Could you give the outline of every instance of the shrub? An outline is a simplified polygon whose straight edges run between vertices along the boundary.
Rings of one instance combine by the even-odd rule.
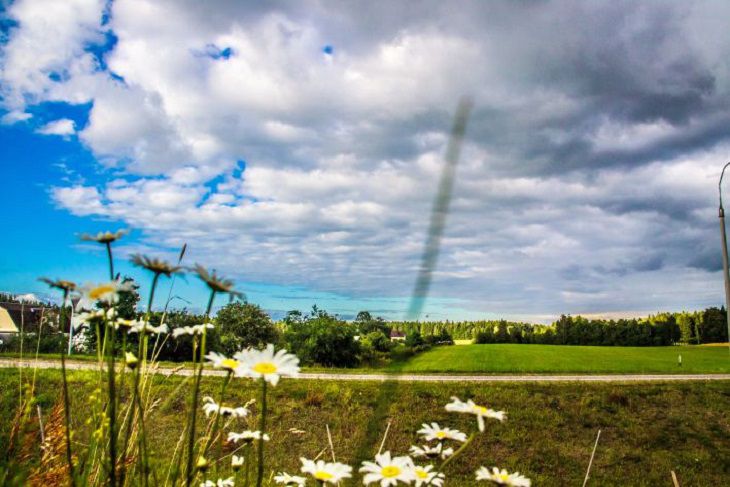
[[[278,332],[270,318],[258,305],[246,303],[235,302],[227,305],[218,311],[215,321],[218,326],[221,347],[225,354],[231,354],[241,349],[250,347],[261,348],[268,343],[274,343],[278,341]]]
[[[286,326],[284,337],[287,349],[296,354],[303,363],[339,367],[353,367],[358,364],[361,350],[360,343],[355,340],[356,332],[355,327],[323,311],[315,309],[313,313],[299,320],[290,320]]]

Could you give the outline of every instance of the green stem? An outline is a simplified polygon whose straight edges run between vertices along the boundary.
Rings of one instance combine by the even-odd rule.
[[[144,486],[148,486],[149,466],[149,459],[146,438],[146,434],[144,418],[144,411],[141,400],[141,396],[138,390],[135,390],[135,394],[139,411],[140,424],[139,443],[138,449],[140,450],[141,469],[144,476]],[[135,382],[135,389],[138,389],[138,383]]]
[[[452,461],[461,454],[472,441],[476,437],[477,433],[475,432],[470,435],[466,442],[463,443],[461,447],[456,450],[453,454],[443,461],[436,471],[436,474],[429,481],[424,487],[429,487],[439,474],[443,472],[444,468]]]
[[[224,380],[220,393],[220,399],[218,403],[219,407],[219,410],[216,414],[216,418],[213,429],[207,441],[203,451],[202,455],[207,458],[209,449],[220,428],[220,419],[221,421],[220,407],[222,407],[223,403],[224,396],[226,388],[230,380],[232,373],[231,371],[228,371],[227,375]],[[221,446],[219,442],[218,447],[218,453],[217,458],[220,459],[221,455]],[[218,463],[217,461],[215,466],[216,470],[216,475],[218,472]]]
[[[116,402],[115,379],[114,342],[114,337],[113,328],[106,322],[105,335],[105,341],[110,343],[108,351],[108,381],[109,407],[108,411],[109,425],[109,461],[110,465],[109,476],[109,484],[115,487],[116,483],[117,438],[116,437]]]
[[[65,432],[66,454],[66,458],[68,465],[70,482],[73,487],[76,485],[72,455],[70,432],[71,425],[70,424],[70,400],[68,392],[68,387],[65,363],[65,348],[63,348],[61,352],[62,378],[62,382],[64,405]]]
[[[197,414],[197,408],[200,385],[203,369],[203,358],[205,354],[206,336],[206,328],[203,328],[200,353],[195,358],[198,362],[194,360],[193,367],[197,367],[196,379],[194,383],[190,414],[188,444],[188,450],[186,470],[186,486],[189,487],[192,483],[194,476],[193,464]],[[215,297],[216,291],[212,290],[208,303],[205,316],[207,322]]]
[[[245,448],[246,453],[244,454],[245,474],[245,487],[249,487],[250,477],[250,465],[251,457],[249,453],[251,448],[247,445]]]
[[[263,376],[261,379],[262,384],[262,388],[261,411],[259,429],[260,437],[258,443],[257,479],[256,486],[261,487],[263,481],[264,469],[264,437],[266,425],[267,405],[266,398],[267,400],[267,382]]]
[[[107,252],[108,260],[109,264],[110,278],[111,281],[114,281],[115,278],[114,273],[113,258],[112,253],[111,242],[106,242],[105,244]]]

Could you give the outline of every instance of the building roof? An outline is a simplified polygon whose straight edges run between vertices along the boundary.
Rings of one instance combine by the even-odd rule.
[[[19,331],[7,310],[0,306],[0,333],[16,333]]]
[[[403,338],[406,336],[404,332],[401,332],[397,330],[393,329],[392,329],[390,333],[390,338]]]
[[[0,302],[0,308],[3,314],[7,314],[9,322],[13,324],[11,328],[9,324],[5,325],[0,325],[0,332],[8,333],[13,332],[18,332],[22,326],[25,332],[33,332],[37,331],[44,313],[45,306],[41,304],[11,303],[4,302]],[[7,331],[4,329],[8,327]]]

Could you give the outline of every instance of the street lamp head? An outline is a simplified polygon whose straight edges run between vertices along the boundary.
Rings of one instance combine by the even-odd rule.
[[[724,173],[728,166],[730,166],[730,162],[729,162],[727,163],[726,163],[722,170],[720,179],[718,184],[719,196],[719,215],[720,217],[724,217],[724,213],[722,201],[722,182],[724,175]]]

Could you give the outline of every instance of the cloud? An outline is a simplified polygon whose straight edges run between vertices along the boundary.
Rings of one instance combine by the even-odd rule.
[[[0,123],[4,125],[12,125],[18,122],[29,120],[33,116],[30,114],[25,112],[19,111],[10,111],[2,116],[0,119]]]
[[[37,132],[44,135],[52,135],[67,136],[71,135],[75,133],[75,125],[73,121],[69,119],[60,119],[49,123],[37,129]]]
[[[453,309],[524,316],[568,312],[672,309],[718,302],[715,206],[718,167],[730,148],[726,128],[730,118],[730,45],[723,23],[730,9],[722,3],[662,4],[558,2],[487,3],[463,2],[457,9],[435,1],[416,11],[403,1],[371,6],[366,13],[347,2],[269,3],[255,6],[223,1],[208,9],[197,2],[121,0],[112,3],[108,23],[102,21],[104,6],[95,1],[53,5],[59,24],[46,31],[50,16],[19,1],[8,14],[17,21],[2,49],[4,109],[18,113],[40,101],[92,102],[88,122],[77,134],[111,176],[105,184],[55,187],[53,201],[74,214],[117,219],[142,230],[144,245],[175,246],[187,241],[197,258],[244,279],[368,298],[407,298],[418,266],[456,99],[470,93],[475,99],[432,293]],[[101,55],[88,48],[112,34],[117,42]],[[333,54],[323,56],[323,46],[333,46]]]

